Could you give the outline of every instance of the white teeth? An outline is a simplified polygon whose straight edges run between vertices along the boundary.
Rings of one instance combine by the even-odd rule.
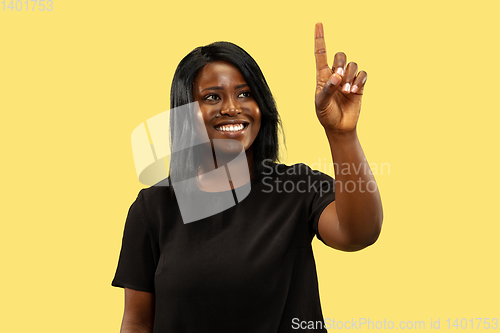
[[[234,125],[226,125],[218,126],[216,129],[220,131],[234,132],[242,130],[244,127],[244,125],[242,124],[238,124]]]

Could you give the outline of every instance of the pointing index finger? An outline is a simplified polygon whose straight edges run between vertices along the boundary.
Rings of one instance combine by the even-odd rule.
[[[331,71],[328,65],[326,47],[324,36],[323,26],[321,22],[318,22],[315,27],[315,56],[316,62],[317,76],[318,80],[325,81],[331,76]]]

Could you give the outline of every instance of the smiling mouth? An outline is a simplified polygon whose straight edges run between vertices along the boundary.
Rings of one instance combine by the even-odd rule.
[[[241,133],[247,128],[249,124],[247,123],[241,123],[237,124],[227,124],[216,126],[215,127],[215,128],[217,131],[225,134],[226,133],[234,133],[236,134]]]

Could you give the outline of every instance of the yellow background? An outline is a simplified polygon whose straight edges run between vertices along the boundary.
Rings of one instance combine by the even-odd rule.
[[[303,2],[236,1],[83,1],[53,0],[53,11],[0,11],[1,50],[0,55],[1,164],[2,198],[0,244],[2,255],[0,332],[118,332],[123,311],[123,290],[110,285],[115,272],[126,213],[142,186],[137,180],[130,145],[130,134],[137,125],[169,108],[169,87],[176,65],[192,48],[218,40],[233,41],[248,51],[259,63],[274,94],[283,120],[287,145],[285,163],[305,162],[310,165],[330,156],[326,138],[314,112],[315,65],[313,53],[314,23],[323,21],[329,58],[341,50],[369,74],[358,130],[369,163],[390,163],[390,172],[376,175],[382,195],[385,216],[382,234],[376,244],[357,253],[341,253],[314,241],[324,317],[340,320],[367,318],[373,321],[420,321],[441,320],[441,330],[447,331],[447,318],[499,318],[499,237],[498,197],[499,90],[498,1],[309,1]]]

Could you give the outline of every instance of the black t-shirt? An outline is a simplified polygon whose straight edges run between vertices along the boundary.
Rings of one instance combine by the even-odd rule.
[[[311,242],[317,231],[318,220],[325,207],[335,199],[334,179],[301,163],[290,166],[272,163],[272,169],[258,181],[252,181],[250,194],[240,202],[225,211],[197,221],[184,224],[177,204],[174,188],[155,186],[142,190],[128,212],[118,265],[112,286],[128,288],[155,294],[155,308],[154,333],[187,332],[250,332],[254,333],[277,332],[326,332],[325,329],[297,329],[302,322],[323,322],[316,271]]]

